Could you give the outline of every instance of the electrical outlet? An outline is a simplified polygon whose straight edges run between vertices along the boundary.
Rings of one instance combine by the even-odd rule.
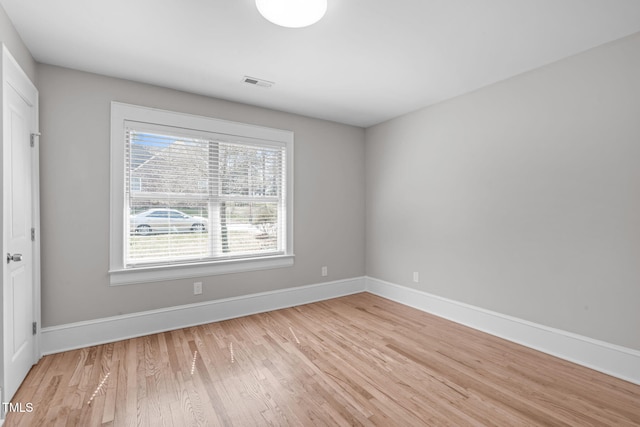
[[[419,281],[419,272],[413,272],[413,282],[418,283]]]
[[[322,266],[321,270],[321,274],[323,278],[324,277],[328,276],[328,270],[327,266]]]
[[[194,295],[198,295],[202,294],[202,282],[194,282],[193,287],[194,287],[193,289]]]

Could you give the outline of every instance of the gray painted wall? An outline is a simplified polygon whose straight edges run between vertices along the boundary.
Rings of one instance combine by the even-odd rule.
[[[44,327],[116,315],[347,278],[364,276],[364,129],[205,97],[152,86],[46,65],[38,65],[38,83],[40,94],[42,253],[42,318]],[[257,272],[204,277],[203,295],[193,296],[193,284],[196,279],[112,287],[108,286],[110,104],[112,100],[295,131],[294,164],[294,250],[296,255],[294,267]],[[322,265],[328,266],[329,277],[320,277]]]
[[[640,33],[438,105],[375,126],[366,130],[366,265],[367,275],[542,324],[640,350],[640,64]],[[412,283],[413,271],[420,272],[420,283]]]
[[[37,66],[35,61],[10,20],[2,6],[0,4],[0,43],[4,43],[10,52],[33,83],[36,79],[36,72]]]
[[[36,63],[0,6],[0,37],[41,91],[42,295],[43,327],[320,282],[320,266],[329,265],[329,280],[360,276],[365,274],[492,310],[640,350],[640,311],[636,310],[640,295],[640,169],[636,164],[640,154],[640,57],[640,35],[635,35],[464,96],[367,129],[358,128]],[[192,280],[114,287],[108,287],[109,103],[113,100],[292,130],[296,133],[295,164],[295,264],[293,268],[204,278],[204,295],[192,296]],[[420,284],[411,283],[412,271],[420,272]]]

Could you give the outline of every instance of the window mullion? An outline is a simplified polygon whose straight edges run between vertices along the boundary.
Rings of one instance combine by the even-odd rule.
[[[217,257],[221,254],[220,218],[220,208],[219,195],[220,191],[219,174],[219,143],[215,141],[209,141],[208,147],[209,147],[208,153],[209,157],[208,166],[208,177],[209,199],[208,204],[209,234],[210,256]]]
[[[219,266],[245,259],[249,260],[290,254],[288,235],[290,202],[278,191],[288,189],[284,155],[292,148],[292,132],[282,131],[116,103],[112,103],[112,159],[122,159],[112,163],[110,272],[148,268],[181,268],[187,264]]]

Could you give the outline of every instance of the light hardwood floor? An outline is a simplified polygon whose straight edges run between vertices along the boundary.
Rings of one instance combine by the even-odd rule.
[[[363,425],[396,426],[443,425],[571,425],[640,425],[640,387],[366,293],[332,300],[77,350],[44,357],[31,371],[12,402],[33,403],[32,413],[10,413],[4,426],[162,426],[223,425],[246,426],[281,425]]]

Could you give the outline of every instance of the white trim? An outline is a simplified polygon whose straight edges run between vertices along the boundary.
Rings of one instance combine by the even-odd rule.
[[[138,283],[153,282],[176,279],[191,278],[225,274],[288,267],[294,266],[294,255],[271,256],[270,257],[216,261],[205,263],[197,263],[177,265],[166,265],[150,267],[142,267],[114,270],[109,270],[110,278],[110,285],[114,286]]]
[[[368,292],[473,328],[560,358],[601,372],[640,385],[640,351],[623,347],[565,331],[549,327],[420,291],[366,276],[366,287]]]
[[[294,135],[292,131],[277,129],[254,125],[122,103],[113,101],[111,107],[110,188],[110,248],[109,275],[110,285],[119,285],[197,277],[291,266],[294,261],[293,219]],[[124,158],[125,146],[124,139],[126,122],[138,122],[148,126],[174,127],[178,133],[182,129],[211,136],[213,134],[251,140],[285,147],[286,151],[284,169],[286,176],[285,197],[286,223],[283,232],[284,256],[256,257],[240,261],[219,259],[204,263],[193,263],[177,265],[166,264],[159,268],[127,268],[124,264],[124,239],[123,230],[129,230],[125,225],[124,190]]]
[[[354,278],[260,293],[237,297],[123,315],[45,328],[41,330],[41,348],[44,355],[146,335],[265,312],[320,301],[365,291],[365,277]]]
[[[245,137],[278,142],[293,140],[293,131],[284,130],[208,117],[165,110],[113,101],[111,105],[114,116],[118,121],[128,120],[173,127],[201,131],[207,133],[213,132],[233,136],[241,135]]]
[[[261,293],[213,301],[167,308],[45,328],[41,329],[41,348],[44,355],[186,327],[224,320],[359,293],[365,291],[473,328],[636,384],[640,384],[640,351],[623,347],[527,321],[370,277],[354,278]]]

